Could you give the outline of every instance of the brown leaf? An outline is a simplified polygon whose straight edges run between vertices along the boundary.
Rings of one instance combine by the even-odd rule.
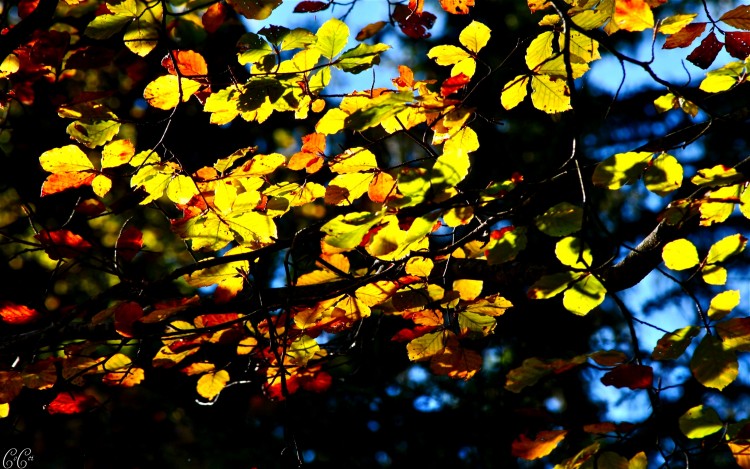
[[[741,5],[725,13],[719,18],[719,20],[733,27],[740,29],[750,30],[750,5]]]
[[[306,0],[301,2],[296,5],[293,11],[295,13],[304,13],[317,12],[325,10],[330,6],[330,3],[314,0]]]
[[[690,46],[694,40],[700,36],[705,30],[706,26],[706,22],[695,23],[689,24],[676,33],[669,36],[663,46],[662,49],[682,48]]]
[[[702,40],[701,44],[688,55],[687,60],[699,67],[706,70],[713,62],[723,46],[723,44],[717,38],[714,32],[711,32],[707,37]]]
[[[383,29],[388,23],[385,21],[379,21],[374,23],[370,23],[360,30],[356,36],[356,41],[363,41],[373,36]]]
[[[725,47],[727,51],[731,56],[744,61],[750,54],[750,32],[725,32]]]

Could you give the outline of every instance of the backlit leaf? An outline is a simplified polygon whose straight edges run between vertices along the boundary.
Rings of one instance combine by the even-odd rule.
[[[33,323],[41,317],[40,313],[36,310],[27,306],[14,303],[7,301],[2,301],[0,304],[0,321],[6,324],[15,325],[21,325]]]
[[[679,427],[683,434],[691,439],[699,439],[715,433],[719,431],[725,426],[714,409],[703,405],[699,405],[690,409],[679,418]]]
[[[738,233],[737,234],[726,236],[712,245],[709,250],[706,260],[706,264],[713,264],[726,261],[727,259],[740,253],[743,251],[747,243],[747,238]]]
[[[619,29],[634,32],[641,31],[654,27],[654,20],[653,13],[648,3],[644,0],[616,0],[615,5],[615,12],[612,21]]]
[[[141,57],[148,55],[158,44],[159,31],[153,22],[136,20],[127,27],[123,39],[124,43],[129,50]]]
[[[726,50],[731,56],[744,61],[750,54],[750,32],[741,32],[731,31],[725,33],[725,46]],[[750,25],[750,19],[747,24]]]
[[[606,386],[613,386],[617,388],[621,388],[625,387],[633,390],[640,389],[648,389],[652,387],[653,381],[653,369],[649,366],[633,364],[621,364],[604,374],[601,379],[602,384]]]
[[[204,375],[197,381],[197,393],[206,399],[211,400],[215,398],[224,388],[228,382],[230,377],[228,372],[225,370],[220,370],[214,373],[208,373]]]
[[[282,2],[282,0],[227,0],[227,3],[238,13],[248,19],[255,20],[262,20],[268,18],[271,14]]]
[[[204,78],[208,73],[208,69],[206,61],[200,53],[189,50],[176,50],[168,54],[163,58],[161,63],[171,75],[179,75],[185,78]]]
[[[530,287],[527,293],[528,297],[532,299],[544,299],[551,298],[561,293],[571,286],[572,283],[586,274],[572,271],[566,271],[560,273],[552,274],[543,276]]]
[[[699,88],[704,91],[711,93],[716,93],[728,90],[739,83],[740,78],[744,73],[744,62],[731,62],[715,70],[709,71],[701,82]],[[702,170],[706,176],[701,176],[700,170],[698,175],[692,178],[692,183],[699,184],[713,183],[714,177],[720,177],[721,174],[736,173],[735,169],[722,166],[718,166],[711,169],[706,169]],[[727,38],[727,48],[729,48],[729,41]]]
[[[717,38],[714,32],[710,32],[702,41],[700,45],[687,56],[687,60],[699,67],[706,70],[714,61],[718,54],[722,50],[723,44]]]
[[[718,294],[711,299],[710,306],[707,314],[710,319],[715,320],[720,320],[732,311],[736,307],[740,304],[740,292],[737,290],[728,290]]]
[[[501,103],[506,110],[509,110],[515,107],[524,100],[528,93],[528,85],[530,82],[530,77],[523,75],[519,75],[505,85],[501,94]]]
[[[173,108],[178,105],[180,101],[185,102],[200,89],[201,84],[193,80],[185,78],[180,79],[174,75],[164,75],[156,79],[147,85],[144,91],[144,98],[150,105],[159,109],[168,110]]]
[[[440,0],[440,4],[443,9],[447,12],[453,14],[462,14],[464,15],[469,13],[469,9],[475,5],[474,0]]]
[[[118,260],[130,261],[143,247],[143,232],[134,226],[129,226],[122,231],[118,237],[115,247]]]
[[[697,17],[697,14],[676,14],[663,19],[658,24],[657,32],[670,35],[679,32],[683,28],[688,25],[691,21]]]
[[[740,318],[735,318],[720,322],[716,326],[716,331],[722,340],[722,344],[725,350],[730,350],[740,352],[750,351],[750,318],[744,317]]]
[[[491,233],[491,244],[485,254],[490,265],[499,264],[511,261],[515,259],[519,253],[525,249],[527,245],[526,229],[523,227],[515,227],[511,226]]]
[[[448,345],[443,353],[432,357],[430,364],[430,370],[437,375],[448,376],[455,379],[469,380],[479,371],[482,369],[482,356],[476,351],[459,346],[456,339],[449,341]]]
[[[599,280],[592,274],[587,274],[576,282],[567,290],[563,293],[563,304],[568,311],[578,315],[585,315],[603,302],[606,295],[606,289]]]
[[[739,29],[750,30],[750,5],[741,5],[733,9],[724,13],[719,19],[721,21],[729,25]]]
[[[417,257],[413,257],[408,260],[405,266],[405,270],[407,274],[412,275],[423,277],[428,277],[430,274],[434,266],[434,262],[428,258]]]
[[[643,177],[646,188],[650,191],[660,196],[664,196],[677,189],[681,186],[683,178],[683,169],[677,159],[670,155],[666,154],[661,154],[652,160]]]
[[[563,264],[578,269],[586,269],[591,267],[593,259],[591,253],[588,247],[582,244],[581,238],[571,237],[566,237],[556,243],[555,252],[557,259]]]
[[[528,460],[535,460],[546,456],[554,450],[566,436],[567,430],[552,430],[539,432],[534,439],[529,439],[526,435],[522,434],[512,443],[511,452],[513,456]]]
[[[723,267],[716,265],[707,265],[701,268],[701,274],[702,278],[707,284],[714,285],[725,285],[727,281],[727,270]]]
[[[704,22],[689,24],[676,33],[675,33],[668,37],[663,46],[663,49],[682,48],[690,46],[696,38],[703,34],[707,24]]]
[[[438,331],[426,334],[411,341],[407,345],[408,358],[412,361],[420,361],[428,359],[443,352],[445,345],[447,331]]]
[[[338,59],[334,65],[344,71],[353,74],[357,74],[372,67],[380,63],[381,54],[391,47],[382,43],[371,45],[360,43],[355,47],[344,52]]]
[[[65,131],[74,139],[83,145],[89,148],[93,148],[103,145],[113,139],[118,133],[120,129],[120,123],[112,120],[95,120],[90,122],[78,121],[70,123]]]
[[[347,250],[352,249],[359,245],[372,227],[381,222],[382,218],[381,214],[366,212],[350,212],[350,213],[338,215],[321,227],[321,231],[326,234],[324,241],[325,243],[335,247]]]
[[[129,162],[135,154],[135,149],[132,143],[128,140],[116,140],[107,144],[102,151],[101,165],[103,169],[108,168],[116,167]]]
[[[315,46],[325,58],[331,60],[343,50],[349,39],[349,28],[345,23],[335,18],[331,18],[324,23],[318,30],[316,34],[318,38]]]
[[[486,46],[490,38],[491,32],[489,28],[481,22],[476,21],[472,21],[468,26],[463,29],[459,35],[459,42],[470,51],[476,54],[483,48]]]
[[[706,199],[698,206],[701,217],[700,226],[710,226],[716,223],[721,223],[727,220],[734,211],[736,203],[740,202],[740,198],[741,184],[731,185],[706,192]]]
[[[738,363],[736,355],[733,351],[724,349],[721,339],[707,334],[701,341],[696,349],[690,362],[690,367],[692,374],[696,380],[706,387],[721,390],[734,381],[738,375]]]
[[[717,165],[711,168],[699,169],[696,174],[690,181],[694,184],[700,186],[714,187],[725,186],[741,180],[745,177],[734,169],[723,165]]]
[[[537,66],[550,59],[553,55],[554,33],[551,31],[544,31],[531,41],[531,42],[527,48],[525,58],[526,64],[529,70],[534,70]]]
[[[40,156],[39,160],[42,167],[45,171],[56,173],[77,172],[89,170],[93,170],[94,166],[84,152],[76,145],[69,145],[52,149],[45,152]]]
[[[655,360],[674,360],[680,357],[691,343],[693,338],[699,334],[700,330],[697,326],[688,326],[665,334],[658,341],[650,357]]]
[[[693,243],[686,239],[679,239],[670,242],[665,245],[662,251],[662,258],[669,269],[679,271],[689,269],[695,267],[699,262],[698,253],[696,248]]]
[[[634,183],[640,178],[647,167],[652,154],[648,152],[628,152],[616,154],[604,160],[596,166],[592,178],[595,185],[605,187],[611,190],[615,190],[619,189],[625,185]]]
[[[570,104],[570,92],[564,79],[560,78],[552,78],[546,75],[534,75],[531,80],[531,99],[535,108],[550,114],[559,113],[563,112],[572,108]]]
[[[67,258],[75,258],[89,251],[93,246],[81,236],[66,229],[60,229],[51,231],[43,230],[34,236],[42,245],[46,253],[51,259],[56,260]]]
[[[543,214],[539,215],[534,218],[535,224],[540,231],[550,236],[561,237],[569,235],[580,230],[583,222],[583,209],[567,202],[561,202],[550,208]]]
[[[98,405],[98,400],[93,396],[74,391],[63,391],[58,394],[52,402],[46,407],[48,414],[59,414],[68,415],[82,413]]]

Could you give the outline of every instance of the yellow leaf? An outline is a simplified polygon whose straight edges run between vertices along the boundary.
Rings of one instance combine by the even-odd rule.
[[[452,288],[459,293],[460,299],[467,301],[473,301],[480,295],[483,287],[483,280],[460,279],[454,281]]]
[[[598,49],[599,44],[598,42],[579,32],[571,30],[569,40],[569,51],[571,55],[571,62],[577,62],[588,63],[601,58]],[[559,38],[559,44],[561,49],[565,47],[566,39],[564,34],[561,34]]]
[[[407,345],[408,358],[412,361],[420,361],[425,360],[440,354],[444,351],[447,331],[439,331],[437,332],[431,332],[410,341]]]
[[[570,94],[567,85],[563,79],[553,79],[545,75],[532,76],[531,83],[532,90],[531,99],[534,107],[547,113],[551,114],[563,112],[572,108],[570,104]]]
[[[725,350],[723,346],[720,338],[710,335],[706,335],[695,350],[692,358],[690,362],[690,368],[692,373],[696,380],[705,386],[713,389],[722,390],[737,379],[739,366],[735,352],[730,350]]]
[[[590,250],[579,238],[570,236],[562,239],[556,243],[555,252],[557,259],[563,264],[578,269],[589,269],[592,265],[593,259]]]
[[[215,398],[224,388],[228,382],[230,377],[226,370],[220,370],[214,373],[209,373],[204,375],[198,380],[197,387],[197,392],[206,399],[211,400]]]
[[[687,25],[695,18],[697,17],[697,14],[676,14],[668,17],[660,21],[657,30],[660,33],[670,35],[678,32]]]
[[[700,90],[710,93],[716,93],[728,90],[740,82],[741,76],[744,80],[744,72],[745,66],[744,62],[736,61],[727,64],[716,70],[709,71],[699,85]]]
[[[725,426],[714,409],[703,405],[699,405],[690,409],[679,418],[679,428],[685,436],[691,439],[699,439],[715,433],[719,431]]]
[[[103,169],[108,168],[116,167],[129,162],[135,154],[135,149],[132,143],[128,140],[116,140],[107,144],[102,151],[101,165]]]
[[[423,277],[428,277],[430,274],[434,266],[432,259],[419,257],[411,257],[407,262],[405,266],[405,270],[407,274],[412,275]]]
[[[334,158],[330,166],[331,171],[342,174],[357,172],[370,171],[374,170],[378,168],[377,160],[374,154],[368,150],[360,147],[348,148],[344,153],[342,153]]]
[[[0,404],[0,419],[8,417],[9,413],[9,403],[4,403]]]
[[[463,206],[450,209],[443,214],[443,221],[446,226],[451,227],[456,227],[466,225],[474,218],[474,208],[471,206]]]
[[[723,267],[715,265],[705,265],[701,270],[701,274],[703,279],[707,284],[714,285],[725,285],[727,281],[727,270]]]
[[[664,246],[662,253],[662,258],[669,269],[679,271],[689,269],[698,265],[699,259],[697,250],[693,243],[686,239],[679,239],[670,242]]]
[[[527,49],[525,58],[527,66],[530,70],[534,70],[537,66],[550,59],[553,55],[554,32],[550,31],[545,31],[538,35],[529,45]]]
[[[242,339],[238,342],[237,347],[237,355],[247,355],[251,353],[256,347],[258,343],[254,337],[250,336]]]
[[[371,181],[368,187],[368,197],[374,202],[379,203],[383,203],[388,199],[396,195],[396,182],[390,174],[383,172],[378,172]]]
[[[711,320],[720,320],[732,311],[740,302],[740,292],[737,290],[728,290],[718,294],[711,300],[709,309],[707,314]]]
[[[137,20],[128,26],[124,35],[123,40],[127,48],[141,57],[145,57],[158,45],[159,31],[154,24],[144,21]]]
[[[730,257],[734,256],[742,252],[746,245],[748,239],[738,233],[723,238],[712,245],[709,249],[706,261],[708,265],[726,261]]]
[[[110,190],[112,186],[112,182],[110,178],[102,174],[98,174],[93,180],[91,184],[93,191],[96,195],[100,197],[104,197]]]
[[[52,173],[77,172],[89,170],[93,170],[94,166],[84,152],[77,145],[68,145],[62,147],[49,150],[43,153],[40,157],[40,164],[44,170]]]
[[[451,45],[440,45],[432,48],[428,52],[427,56],[435,61],[437,64],[442,66],[453,65],[465,59],[471,58],[471,55],[463,49],[459,47]]]
[[[355,172],[346,174],[339,174],[331,180],[325,194],[325,201],[327,204],[343,206],[351,205],[353,202],[367,192],[371,181],[375,176],[371,173],[364,173]]]
[[[152,106],[159,109],[166,110],[172,109],[179,104],[180,100],[185,102],[202,87],[199,82],[185,78],[181,79],[174,75],[164,75],[149,83],[146,87],[143,94],[145,100]]]
[[[169,183],[166,190],[167,197],[174,202],[178,204],[184,204],[190,201],[194,195],[198,194],[199,192],[194,181],[189,176],[183,175],[176,175]]]
[[[338,108],[334,108],[328,110],[316,124],[315,127],[316,132],[327,135],[334,134],[344,129],[345,120],[350,115]]]
[[[530,81],[529,76],[519,75],[505,85],[501,94],[501,103],[506,110],[510,110],[522,102],[528,93],[528,85]]]
[[[644,175],[644,182],[648,190],[660,196],[664,196],[677,189],[681,186],[683,177],[683,168],[674,156],[666,154],[661,154],[652,160]]]
[[[459,36],[459,40],[462,45],[475,54],[485,46],[490,39],[491,31],[487,26],[480,22],[472,21],[467,27],[462,30]]]
[[[616,0],[615,5],[615,12],[611,22],[619,29],[634,32],[645,30],[654,26],[654,20],[653,13],[648,3],[644,0]]]

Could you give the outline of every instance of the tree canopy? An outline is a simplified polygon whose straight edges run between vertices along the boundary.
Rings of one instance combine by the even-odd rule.
[[[750,467],[750,362],[746,238],[750,212],[747,73],[750,50],[750,5],[684,0],[589,0],[350,2],[303,0],[283,15],[280,0],[24,0],[4,2],[0,18],[0,145],[3,169],[0,179],[0,442],[11,467],[22,467],[21,448],[30,447],[34,464],[95,467],[439,467],[548,467],[563,468]]]

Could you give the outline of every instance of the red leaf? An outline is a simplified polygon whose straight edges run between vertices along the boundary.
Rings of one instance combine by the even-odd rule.
[[[133,324],[144,316],[144,312],[142,308],[138,303],[132,302],[129,302],[118,305],[114,313],[115,323],[115,330],[124,337],[133,337]]]
[[[212,4],[202,16],[202,23],[205,29],[208,33],[212,33],[219,29],[220,26],[224,24],[227,12],[227,8],[223,2]]]
[[[22,19],[26,18],[28,15],[36,9],[39,3],[39,0],[21,0],[18,4],[18,16]]]
[[[725,47],[727,51],[731,56],[741,60],[743,60],[750,56],[750,32],[725,32]]]
[[[330,6],[330,3],[320,1],[306,0],[296,5],[293,11],[295,13],[302,13],[317,12],[325,10]]]
[[[653,370],[650,366],[625,364],[616,367],[607,373],[601,378],[601,382],[605,385],[610,386],[614,386],[618,388],[627,387],[631,389],[647,389],[651,387],[653,382]]]
[[[319,393],[326,391],[331,386],[332,378],[330,374],[320,370],[319,366],[300,372],[298,377],[299,385],[306,390]]]
[[[432,34],[426,31],[431,29],[434,24],[436,19],[435,15],[425,11],[418,13],[411,11],[406,5],[400,4],[394,8],[393,16],[403,33],[414,39],[422,39],[429,38]]]
[[[45,251],[51,259],[56,260],[64,258],[74,258],[82,254],[91,249],[92,245],[80,236],[62,228],[61,230],[48,231],[44,230],[35,236],[41,243]]]
[[[48,414],[63,414],[67,415],[80,413],[92,408],[98,404],[97,399],[92,396],[83,394],[78,392],[60,392],[57,396],[47,407]]]
[[[73,189],[87,185],[90,185],[91,183],[97,175],[89,172],[82,171],[80,172],[71,172],[55,173],[48,175],[42,186],[41,196],[46,196],[64,191],[69,189]]]
[[[239,318],[239,315],[236,313],[226,313],[222,314],[208,314],[199,316],[195,318],[194,323],[197,328],[201,328],[217,326],[221,325],[225,323],[233,321]]]
[[[422,336],[439,328],[441,326],[416,326],[412,328],[406,328],[399,331],[390,339],[393,341],[402,342],[409,341]]]
[[[463,88],[470,82],[471,78],[462,73],[447,79],[442,83],[441,88],[441,94],[443,97],[447,97]]]
[[[92,217],[98,215],[102,213],[106,210],[106,206],[100,201],[96,199],[90,198],[92,199],[86,199],[82,201],[74,208],[75,212],[83,214],[83,215]]]
[[[706,70],[713,62],[723,46],[723,44],[717,38],[714,32],[711,32],[707,37],[702,40],[701,44],[688,55],[687,60],[699,67]]]
[[[116,250],[118,259],[128,262],[132,260],[135,255],[140,251],[143,246],[143,236],[141,231],[137,227],[131,226],[122,231],[116,243]]]
[[[35,309],[5,301],[0,303],[0,319],[7,324],[16,325],[22,325],[31,323],[39,319],[40,315]]]
[[[706,27],[705,21],[700,23],[689,24],[676,33],[669,36],[663,46],[662,49],[682,48],[690,46],[694,40],[702,34]]]

